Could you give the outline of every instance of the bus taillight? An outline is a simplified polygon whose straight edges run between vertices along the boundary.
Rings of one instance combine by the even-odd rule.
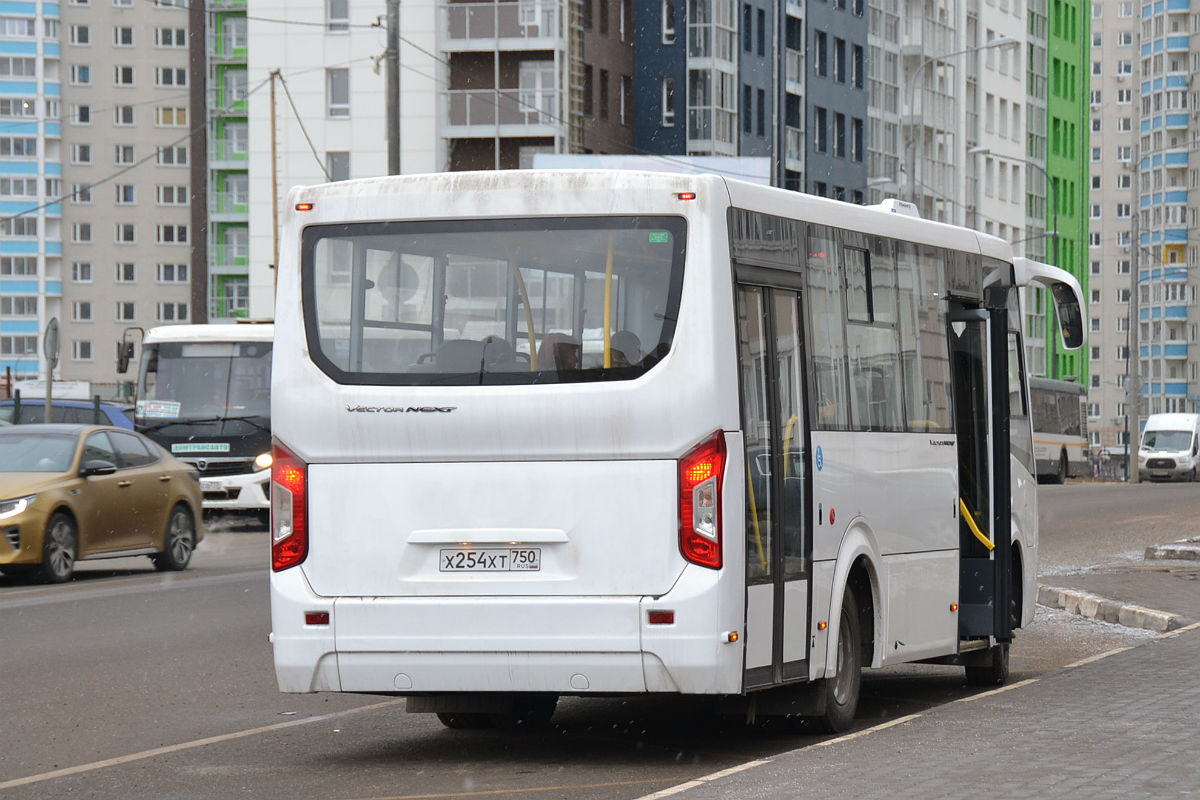
[[[271,505],[272,509],[272,567],[275,572],[286,569],[302,563],[307,555],[307,491],[307,465],[293,454],[276,442],[273,446]]]
[[[726,453],[723,432],[718,431],[714,436],[700,444],[682,458],[679,464],[680,550],[685,559],[701,566],[717,569],[722,567],[721,528],[719,501]]]

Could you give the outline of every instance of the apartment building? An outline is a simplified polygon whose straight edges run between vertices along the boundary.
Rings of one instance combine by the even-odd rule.
[[[124,334],[157,325],[192,321],[196,317],[191,290],[194,225],[191,218],[193,152],[187,10],[185,0],[110,0],[71,0],[62,7],[61,32],[63,187],[62,343],[61,378],[113,384],[117,345]]]
[[[0,2],[0,377],[10,372],[18,378],[45,376],[41,340],[49,319],[63,317],[62,222],[63,153],[61,88],[64,65],[61,56],[59,6],[5,1]],[[86,345],[66,344],[68,360],[74,355],[91,358],[90,339]]]
[[[1137,73],[1141,65],[1138,44],[1142,20],[1140,6],[1126,0],[1096,0],[1092,5],[1088,71],[1090,75],[1089,109],[1090,143],[1088,154],[1088,296],[1090,316],[1088,323],[1088,427],[1092,448],[1118,457],[1124,453],[1127,417],[1126,375],[1129,369],[1130,295],[1132,288],[1132,231],[1138,173],[1135,155],[1139,141],[1139,98]],[[1178,365],[1186,364],[1187,347],[1180,336],[1178,348],[1171,346],[1171,359]],[[1161,292],[1163,285],[1186,285],[1186,273],[1167,281],[1154,280]],[[1175,148],[1183,153],[1178,170],[1187,172],[1186,148]],[[1176,335],[1183,333],[1186,320],[1179,321]],[[1147,208],[1146,224],[1154,217]],[[1152,288],[1147,284],[1147,302]],[[1176,352],[1184,357],[1176,362]]]

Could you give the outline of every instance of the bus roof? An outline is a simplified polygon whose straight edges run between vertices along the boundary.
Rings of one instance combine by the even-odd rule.
[[[970,252],[1009,261],[1013,257],[1009,244],[1000,238],[957,226],[894,212],[884,205],[864,206],[707,173],[679,173],[584,169],[537,169],[415,174],[357,179],[319,185],[294,187],[289,195],[288,214],[296,221],[296,204],[313,203],[297,221],[319,223],[323,221],[321,200],[334,200],[362,220],[404,218],[421,209],[415,216],[442,215],[442,210],[430,208],[429,198],[438,194],[455,198],[452,216],[481,217],[541,216],[562,211],[554,199],[554,192],[566,191],[585,202],[594,196],[597,213],[639,213],[645,205],[637,200],[651,197],[658,208],[664,193],[691,191],[717,196],[716,202],[791,217],[840,228],[872,232],[884,236]]]
[[[1028,380],[1031,389],[1037,389],[1055,391],[1078,395],[1082,395],[1086,393],[1086,387],[1081,383],[1077,381],[1073,381],[1035,376],[1030,376]]]
[[[273,337],[273,324],[269,322],[253,323],[184,324],[154,327],[148,330],[144,339],[145,344],[165,342],[224,341],[271,341]]]

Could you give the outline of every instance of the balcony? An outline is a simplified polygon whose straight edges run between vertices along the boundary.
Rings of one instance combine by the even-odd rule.
[[[552,89],[524,90],[520,89],[452,90],[447,92],[449,103],[449,128],[445,134],[451,138],[489,137],[495,135],[506,137],[531,136],[539,137],[554,136],[561,133],[564,125],[560,111],[560,90]]]
[[[785,130],[785,165],[788,170],[802,172],[804,168],[804,131],[800,128],[788,126]]]
[[[790,93],[799,95],[803,94],[804,86],[804,78],[805,60],[802,52],[786,48],[784,52],[785,64],[785,90]]]
[[[237,169],[244,170],[248,168],[248,153],[246,149],[246,142],[240,140],[222,139],[210,139],[208,150],[209,167],[213,169]]]
[[[463,3],[439,4],[440,29],[447,34],[442,49],[452,52],[556,49],[560,45],[566,45],[557,3],[523,0],[519,2],[493,3]]]
[[[210,266],[217,267],[245,267],[249,265],[248,252],[248,244],[210,244],[208,249]]]
[[[248,217],[248,198],[245,192],[210,192],[208,196],[209,202],[209,212],[214,222],[245,221]]]

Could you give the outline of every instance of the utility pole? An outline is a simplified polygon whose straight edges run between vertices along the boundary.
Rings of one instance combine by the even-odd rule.
[[[399,117],[400,107],[399,98],[400,86],[399,63],[399,20],[400,0],[387,0],[386,20],[387,24],[386,41],[387,45],[386,62],[386,106],[387,122],[388,172],[392,175],[400,175],[400,122]]]
[[[1126,385],[1127,394],[1126,423],[1126,464],[1128,481],[1136,484],[1140,482],[1140,478],[1137,454],[1140,438],[1140,401],[1141,391],[1140,368],[1140,299],[1139,295],[1140,251],[1140,205],[1138,201],[1140,194],[1138,163],[1138,146],[1134,143],[1129,167],[1133,172],[1131,183],[1133,190],[1133,202],[1131,210],[1131,253],[1129,313],[1127,338],[1128,346]]]

